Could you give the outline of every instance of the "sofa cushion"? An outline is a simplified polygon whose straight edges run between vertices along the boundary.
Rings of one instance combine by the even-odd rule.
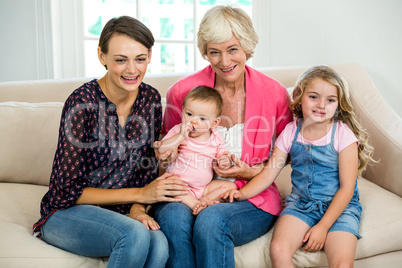
[[[362,238],[358,240],[356,254],[356,259],[360,259],[388,252],[402,250],[402,212],[402,199],[396,195],[361,177],[358,181],[360,193],[360,200],[362,204],[363,210],[360,228],[360,234]],[[273,230],[271,229],[268,233],[257,239],[245,245],[235,248],[236,266],[243,267],[271,267],[269,255],[269,248]],[[311,253],[299,249],[293,257],[294,264],[298,267],[306,267],[327,266],[327,258],[323,251]],[[282,195],[286,190],[281,187],[290,183],[278,181],[277,185]],[[279,180],[287,180],[285,176],[280,176]],[[287,178],[290,182],[290,177]]]
[[[32,231],[33,224],[39,219],[40,203],[41,199],[46,192],[48,188],[47,186],[34,185],[15,183],[0,183],[0,204],[8,204],[0,207],[0,228],[2,232],[0,247],[0,267],[63,267],[67,268],[72,267],[106,267],[107,259],[97,258],[91,258],[77,255],[57,248],[48,244],[41,239],[33,236]]]
[[[58,130],[63,103],[57,103],[53,102],[47,103],[4,102],[3,102],[0,105],[0,181],[5,182],[14,182],[44,185],[48,185],[55,151],[57,146]]]

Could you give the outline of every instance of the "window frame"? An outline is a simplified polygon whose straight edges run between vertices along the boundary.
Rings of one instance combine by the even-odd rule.
[[[84,41],[89,40],[98,40],[98,38],[84,35],[83,0],[71,0],[67,1],[59,0],[50,0],[52,19],[52,40],[53,44],[54,78],[85,77],[85,68]],[[259,41],[255,53],[257,57],[253,57],[253,67],[262,67],[270,66],[269,57],[269,22],[269,16],[270,0],[252,0],[252,18],[254,26],[259,36]],[[198,25],[199,17],[198,13],[199,5],[195,0],[193,10],[194,36],[193,40],[181,39],[171,39],[155,38],[156,43],[171,44],[190,44],[194,46],[193,57],[194,55],[194,70],[200,69],[200,64],[199,62],[202,58],[198,51],[196,34],[198,31]],[[136,0],[137,4],[136,15],[138,19],[142,20],[141,7],[142,0]]]

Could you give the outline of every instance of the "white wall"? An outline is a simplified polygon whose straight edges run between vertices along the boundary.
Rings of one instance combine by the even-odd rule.
[[[10,81],[29,80],[53,78],[53,66],[50,17],[49,0],[1,0],[0,5],[0,49],[1,53],[0,72],[0,81]]]
[[[254,23],[261,38],[252,63],[258,66],[308,65],[353,62],[360,64],[369,74],[385,98],[402,117],[402,95],[399,78],[402,74],[402,0],[252,0],[259,3],[259,8],[252,12],[258,12],[261,17]],[[69,61],[53,63],[53,56],[50,2],[55,0],[0,0],[0,49],[1,53],[0,81],[11,81],[53,78],[55,73],[67,73],[62,66]],[[68,59],[70,52],[60,51],[59,45],[55,44],[55,53],[66,53]],[[65,47],[74,48],[78,42],[73,40]],[[75,59],[73,69],[78,70],[80,66]],[[57,0],[60,4],[70,0]],[[64,14],[53,14],[56,18]],[[72,23],[78,18],[72,18]]]
[[[337,63],[354,62],[359,64],[367,71],[382,94],[400,116],[402,116],[402,87],[400,79],[402,75],[402,1],[398,0],[293,0],[269,0],[266,16],[268,20],[263,31],[258,32],[260,36],[267,32],[269,36],[269,45],[264,48],[268,51],[266,59],[271,66],[304,65],[329,64]]]

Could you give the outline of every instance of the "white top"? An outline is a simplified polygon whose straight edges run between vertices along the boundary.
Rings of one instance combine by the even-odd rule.
[[[224,128],[226,127],[219,126],[216,128],[221,134],[225,142],[225,148],[229,153],[234,155],[238,158],[240,159],[241,158],[243,137],[244,123],[240,124],[237,124],[229,128]],[[232,178],[222,178],[216,175],[215,179],[220,179],[232,181],[234,182],[236,180]]]

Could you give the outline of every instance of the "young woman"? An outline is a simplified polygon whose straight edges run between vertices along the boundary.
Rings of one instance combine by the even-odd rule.
[[[147,67],[150,62],[154,40],[151,32],[139,21],[130,17],[124,16],[112,19],[106,24],[101,34],[98,49],[98,58],[107,71],[105,76],[98,80],[94,79],[75,90],[66,101],[62,113],[57,150],[55,154],[49,188],[41,203],[41,218],[34,226],[34,232],[42,237],[47,243],[71,252],[90,257],[100,257],[109,256],[108,267],[164,267],[168,256],[168,246],[167,241],[157,222],[145,213],[146,205],[161,201],[181,201],[177,196],[189,193],[183,182],[167,173],[157,180],[158,168],[151,145],[159,135],[161,124],[161,100],[158,91],[149,85],[142,83]]]

